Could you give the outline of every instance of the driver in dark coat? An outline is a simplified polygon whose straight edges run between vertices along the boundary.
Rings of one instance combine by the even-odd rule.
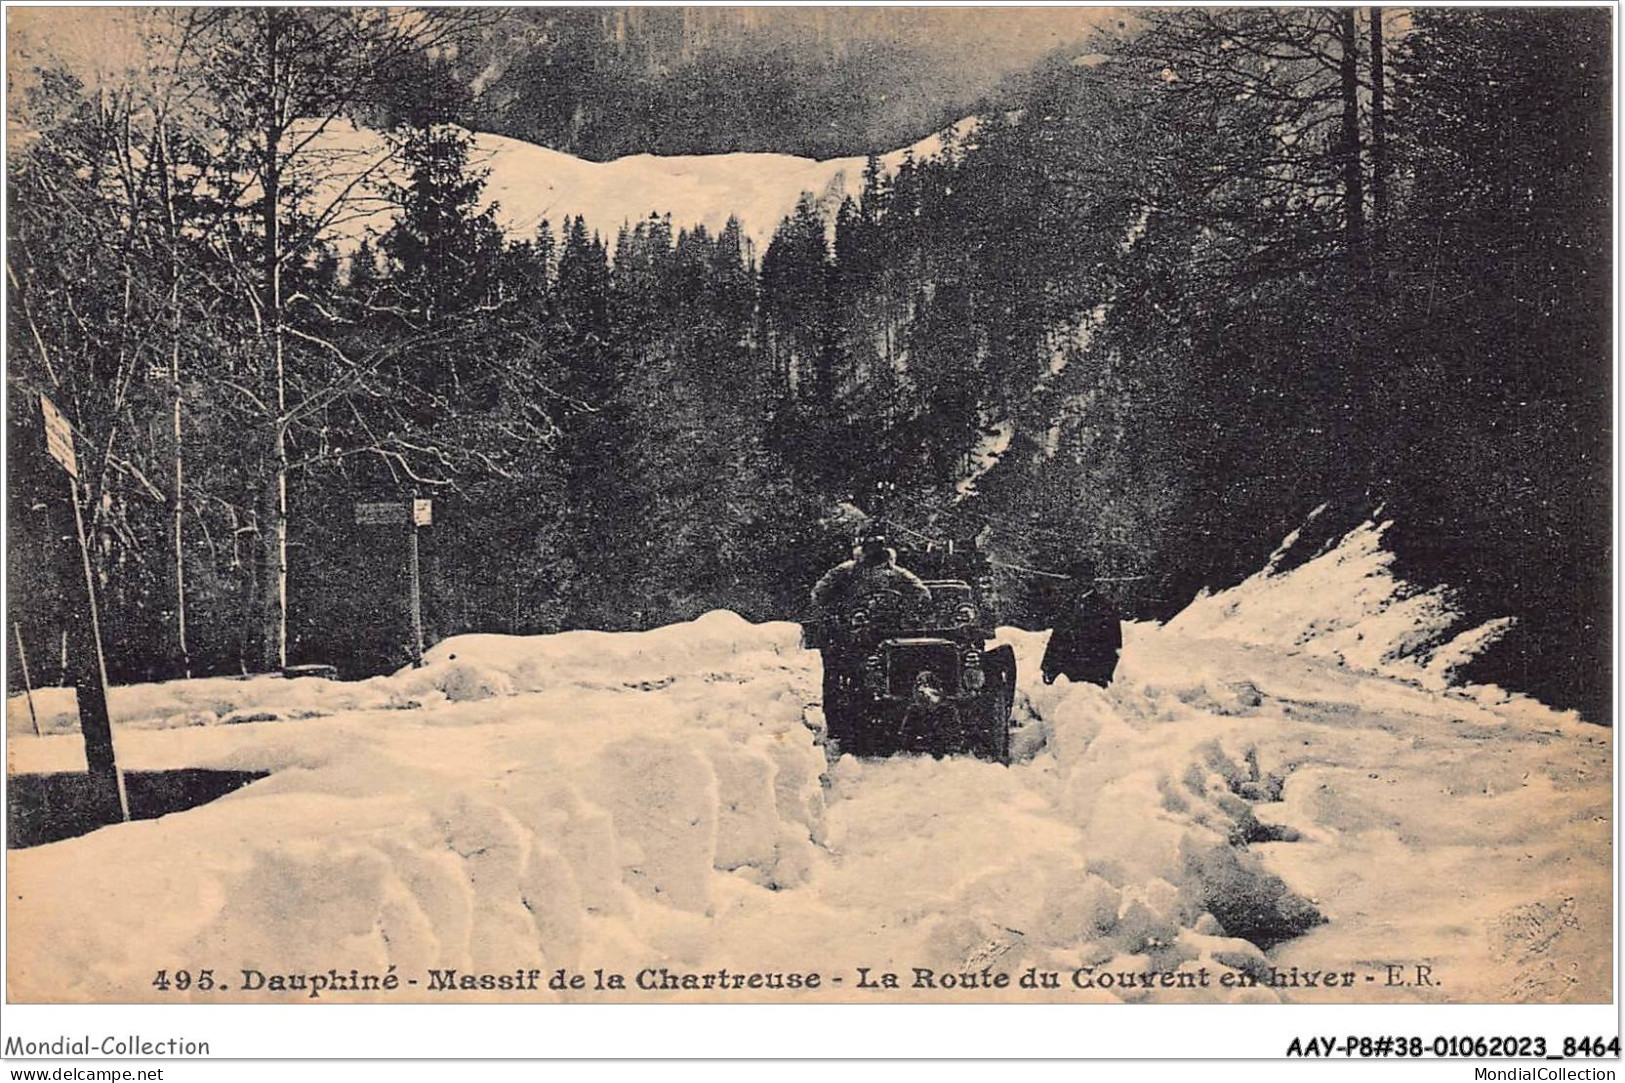
[[[930,590],[921,578],[896,564],[896,552],[888,547],[886,535],[876,525],[861,529],[855,541],[854,558],[831,568],[812,589],[812,601],[827,621],[840,622],[848,612],[881,592],[895,592],[900,598],[903,611],[924,607],[930,600]],[[863,739],[861,734],[848,731],[848,711],[843,706],[843,677],[854,680],[855,668],[863,654],[854,644],[839,636],[828,639],[823,647],[823,706],[828,734],[839,744]],[[862,745],[853,745],[851,751],[859,751]]]
[[[852,603],[882,591],[896,591],[906,607],[914,607],[930,602],[930,591],[922,579],[897,564],[895,550],[888,548],[885,533],[871,527],[860,532],[856,540],[854,559],[846,561],[829,570],[812,588],[812,602],[824,613],[838,613]]]

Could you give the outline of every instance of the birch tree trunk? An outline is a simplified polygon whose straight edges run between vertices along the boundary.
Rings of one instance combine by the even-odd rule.
[[[1386,235],[1388,207],[1387,189],[1386,86],[1383,8],[1374,6],[1368,9],[1370,49],[1371,99],[1371,114],[1372,257],[1374,266],[1381,268]]]
[[[266,82],[265,123],[263,132],[262,201],[263,257],[262,284],[266,355],[265,403],[267,408],[268,464],[260,511],[261,550],[259,596],[262,608],[260,665],[267,670],[281,670],[287,663],[287,517],[286,374],[284,317],[281,276],[283,257],[281,235],[281,158],[285,129],[281,88],[284,73],[279,65],[284,13],[276,9],[264,9]]]
[[[1340,8],[1337,12],[1341,50],[1339,68],[1343,114],[1339,153],[1343,175],[1345,228],[1351,264],[1358,268],[1362,262],[1364,243],[1364,198],[1359,125],[1358,39],[1354,8]]]

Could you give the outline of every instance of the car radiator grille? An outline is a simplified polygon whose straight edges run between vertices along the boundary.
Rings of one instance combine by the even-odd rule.
[[[888,688],[891,695],[907,699],[913,695],[918,675],[926,669],[935,672],[938,687],[946,694],[957,694],[959,686],[959,652],[953,644],[901,644],[890,647],[887,656]]]

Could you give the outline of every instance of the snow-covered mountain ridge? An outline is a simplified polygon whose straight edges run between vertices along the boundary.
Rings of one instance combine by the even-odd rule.
[[[557,236],[565,219],[581,216],[590,228],[611,242],[622,225],[669,213],[675,230],[702,225],[714,235],[735,216],[760,257],[782,219],[793,212],[802,193],[811,193],[824,211],[832,213],[844,197],[859,195],[865,163],[863,156],[822,161],[782,154],[749,153],[679,156],[636,155],[605,162],[593,162],[516,139],[485,133],[474,133],[469,165],[486,171],[485,201],[498,204],[497,221],[511,240],[533,240],[541,221],[548,220]],[[311,146],[309,154],[326,162],[348,161],[360,168],[385,156],[386,141],[380,132],[333,124]],[[377,234],[388,228],[393,213],[382,206],[360,215],[344,215],[337,231],[341,244],[369,230]],[[894,172],[909,154],[921,161],[939,153],[943,143],[939,134],[880,156],[883,167]],[[342,167],[327,184],[318,188],[318,204],[340,191],[352,174]],[[392,163],[379,171],[379,179],[400,180]],[[966,119],[955,129],[963,135],[973,123]]]

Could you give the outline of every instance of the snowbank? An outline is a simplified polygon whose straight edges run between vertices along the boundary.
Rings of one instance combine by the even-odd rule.
[[[770,891],[801,883],[821,830],[823,757],[803,719],[805,690],[786,680],[786,651],[800,656],[795,625],[750,625],[732,614],[714,613],[689,624],[633,636],[465,637],[439,645],[424,667],[366,683],[362,707],[319,719],[285,713],[289,704],[321,701],[314,681],[225,682],[240,699],[258,691],[264,698],[234,708],[286,719],[207,728],[123,728],[119,747],[127,769],[248,766],[274,773],[261,783],[202,808],[9,855],[11,882],[26,887],[11,911],[13,996],[77,999],[142,999],[158,959],[218,959],[224,967],[327,968],[336,959],[359,968],[574,966],[590,922],[609,939],[625,934],[640,911],[706,914],[716,908],[716,879],[725,873]],[[13,770],[74,769],[74,738],[25,738],[12,745]],[[193,681],[129,690],[124,702],[136,713],[206,699],[216,682]],[[86,890],[86,879],[132,877],[145,885],[131,892]],[[377,703],[416,703],[414,707],[377,714]]]
[[[1222,638],[1324,658],[1367,672],[1385,675],[1435,691],[1450,688],[1461,668],[1507,633],[1515,621],[1502,617],[1467,629],[1445,586],[1421,591],[1393,574],[1394,555],[1381,544],[1392,521],[1367,521],[1301,565],[1283,573],[1280,562],[1299,536],[1290,535],[1263,569],[1232,589],[1200,596],[1167,624],[1168,633],[1186,638]],[[1505,700],[1511,697],[1499,689],[1477,687],[1471,694]]]
[[[356,711],[409,710],[575,686],[632,687],[676,680],[679,675],[714,681],[729,679],[728,667],[774,664],[753,654],[775,655],[797,648],[800,627],[786,622],[750,626],[731,613],[714,612],[689,623],[671,626],[632,637],[593,631],[577,631],[542,637],[467,635],[447,640],[426,652],[424,667],[357,682],[266,676],[180,680],[110,688],[109,711],[116,724],[143,729],[312,719]],[[43,734],[78,732],[76,696],[71,688],[44,688],[33,691],[33,710]],[[27,696],[16,695],[8,703],[8,732],[15,735],[33,734]]]
[[[155,729],[321,717],[345,711],[399,709],[421,706],[395,685],[382,678],[358,682],[339,682],[315,679],[290,680],[266,675],[242,678],[203,678],[114,687],[109,689],[109,713],[116,724],[134,728]],[[53,687],[33,690],[33,713],[43,734],[78,733],[76,694],[71,688]],[[33,725],[27,695],[15,695],[8,700],[7,729],[11,735],[33,734]]]

